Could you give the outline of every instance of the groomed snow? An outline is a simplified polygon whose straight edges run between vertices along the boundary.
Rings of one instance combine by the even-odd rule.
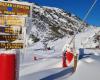
[[[90,57],[85,59],[85,58],[83,60],[81,60],[78,62],[78,66],[76,72],[66,80],[99,80],[100,79],[100,69],[99,69],[100,68],[100,50],[98,50],[98,51],[97,50],[94,50],[94,52],[92,52],[93,55],[90,56]],[[95,53],[99,55],[95,55]],[[91,51],[91,50],[88,50]],[[96,51],[97,51],[97,52]]]
[[[27,48],[25,54],[21,54],[21,58],[20,71],[20,77],[19,75],[20,80],[100,80],[100,50],[98,49],[86,49],[84,50],[84,54],[82,58],[79,60],[78,61],[78,65],[76,70],[77,71],[73,73],[73,69],[72,66],[70,66],[67,68],[62,68],[62,48],[65,44],[69,42],[70,38],[64,38],[60,39],[54,42],[50,41],[48,44],[48,46],[52,47],[53,45],[54,49],[49,51],[50,50],[44,50],[43,48],[43,44],[40,42],[37,43]],[[83,38],[86,37],[87,39],[91,36],[93,36],[94,32],[90,31],[94,29],[91,29],[91,30],[88,30],[84,33],[78,34],[76,39],[76,42],[77,46],[76,44],[77,49],[83,46],[80,44],[81,40],[85,42],[86,39]],[[34,60],[34,56],[37,57],[37,60]],[[95,29],[95,32],[96,31],[98,31],[98,29]],[[90,34],[88,37],[87,34]]]

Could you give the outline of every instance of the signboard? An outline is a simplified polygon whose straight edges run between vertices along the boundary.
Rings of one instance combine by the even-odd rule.
[[[9,49],[22,49],[23,48],[25,39],[24,40],[25,36],[26,30],[25,32],[26,28],[24,27],[25,25],[25,17],[16,15],[1,15],[0,18],[0,49],[4,49],[2,48]]]
[[[0,14],[11,15],[26,15],[30,16],[30,6],[28,5],[19,4],[7,2],[0,2]]]
[[[25,18],[24,18],[20,16],[15,16],[5,15],[7,16],[1,15],[0,18],[0,25],[4,25],[17,26],[24,26],[25,22]]]
[[[11,41],[9,42],[14,41],[19,37],[16,35],[0,35],[0,41]]]
[[[0,32],[3,33],[16,34],[22,34],[22,27],[18,27],[14,26],[13,27],[11,26],[7,27],[3,26],[0,26]]]
[[[11,49],[19,49],[23,48],[23,43],[0,43],[0,48]]]

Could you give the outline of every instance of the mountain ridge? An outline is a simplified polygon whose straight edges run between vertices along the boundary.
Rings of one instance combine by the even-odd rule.
[[[91,26],[86,23],[83,23],[82,25],[82,20],[73,14],[70,13],[65,11],[62,9],[57,8],[53,7],[41,6],[39,6],[34,3],[33,5],[32,14],[32,27],[30,37],[35,42],[40,41],[44,42],[48,42],[50,40],[57,40],[58,38],[62,38],[66,36],[70,36],[75,34],[77,32],[81,32],[88,28],[89,26]],[[79,27],[82,26],[82,29]]]

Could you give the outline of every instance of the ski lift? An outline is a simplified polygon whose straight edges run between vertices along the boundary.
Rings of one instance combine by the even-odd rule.
[[[79,29],[83,27],[84,22],[87,18],[90,13],[97,2],[99,0],[95,0],[94,2],[88,11],[83,19],[83,20],[79,28],[76,33],[75,35],[74,33],[74,35],[69,43],[68,49],[69,48],[70,48],[71,43],[73,43],[73,50],[74,62],[74,71],[75,71],[77,66],[78,54],[76,52],[75,43],[75,39],[77,32],[78,34]],[[64,59],[63,60],[63,64],[65,62]],[[65,55],[63,55],[63,58],[64,58]],[[65,59],[66,59],[66,58],[65,57]],[[64,67],[64,64],[63,65]],[[65,65],[65,67],[66,67],[66,66]]]

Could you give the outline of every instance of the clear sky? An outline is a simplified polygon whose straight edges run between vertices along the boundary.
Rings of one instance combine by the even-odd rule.
[[[70,12],[78,16],[82,19],[83,19],[85,15],[95,0],[28,0],[26,1],[33,2],[37,3],[42,6],[46,6],[57,7],[65,10],[66,11]],[[98,1],[94,7],[92,11],[86,20],[86,22],[93,25],[100,26],[100,0],[98,0]]]

